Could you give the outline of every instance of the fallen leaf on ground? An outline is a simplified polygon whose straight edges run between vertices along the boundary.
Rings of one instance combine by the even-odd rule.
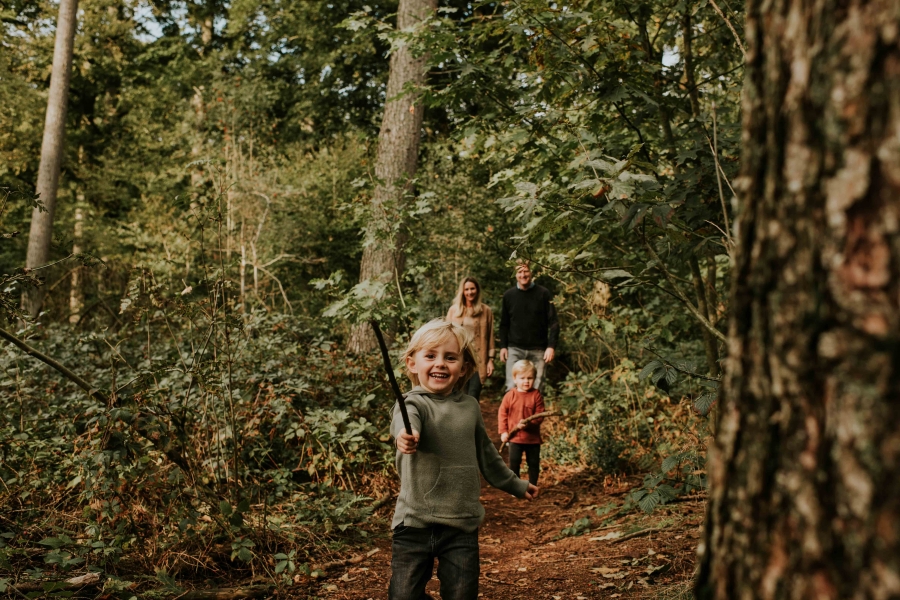
[[[612,531],[603,536],[589,538],[589,541],[601,541],[619,538],[623,535],[621,531]]]
[[[604,578],[615,579],[621,579],[626,576],[627,572],[622,573],[620,568],[598,567],[596,568],[592,568],[590,572],[601,574]]]
[[[646,568],[645,572],[648,576],[653,577],[665,573],[670,570],[672,563],[665,563],[657,566],[650,565]]]

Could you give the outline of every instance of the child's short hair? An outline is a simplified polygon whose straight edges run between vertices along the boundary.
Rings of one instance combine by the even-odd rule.
[[[421,349],[428,346],[442,344],[453,337],[458,342],[463,360],[464,370],[454,389],[460,389],[477,370],[477,353],[471,333],[463,327],[444,320],[443,318],[438,318],[427,323],[417,330],[410,340],[404,355],[404,364],[407,358],[411,358]],[[420,385],[418,375],[407,370],[407,375],[414,386]]]
[[[537,370],[534,364],[530,361],[526,359],[523,359],[516,362],[513,366],[512,373],[513,377],[523,372],[529,372],[533,375],[536,375]]]

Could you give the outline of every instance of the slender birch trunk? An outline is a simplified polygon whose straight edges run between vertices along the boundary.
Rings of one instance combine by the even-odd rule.
[[[35,207],[32,214],[26,260],[26,268],[32,269],[48,263],[59,178],[63,157],[69,85],[70,81],[74,39],[77,23],[77,0],[60,0],[49,92],[36,190],[44,210]],[[43,289],[27,289],[23,295],[23,310],[32,317],[36,317],[43,303]]]
[[[69,308],[69,322],[76,325],[80,319],[84,304],[84,298],[82,278],[83,272],[83,267],[79,265],[72,270],[71,277]],[[84,212],[81,204],[84,200],[84,194],[78,194],[77,200],[80,204],[76,206],[74,216],[74,225],[72,253],[77,255],[83,251],[82,245]]]

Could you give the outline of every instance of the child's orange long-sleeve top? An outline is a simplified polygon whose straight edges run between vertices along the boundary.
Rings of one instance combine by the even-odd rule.
[[[522,420],[545,410],[543,398],[539,391],[535,389],[525,392],[520,392],[514,388],[507,392],[502,401],[498,414],[498,426],[500,434],[507,433],[512,429]],[[523,429],[510,438],[509,442],[524,444],[538,444],[542,443],[540,431],[540,425],[544,417],[532,421]]]

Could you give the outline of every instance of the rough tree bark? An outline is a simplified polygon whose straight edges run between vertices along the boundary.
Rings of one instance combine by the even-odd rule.
[[[376,184],[371,205],[372,217],[366,233],[366,242],[361,263],[360,281],[399,281],[404,265],[401,239],[390,234],[395,229],[398,208],[411,191],[411,181],[416,171],[424,108],[417,95],[403,93],[407,86],[420,86],[426,81],[426,57],[415,57],[407,44],[395,49],[391,56],[384,114],[379,136],[378,152],[375,170]],[[437,0],[399,0],[397,27],[399,31],[411,32],[437,9]],[[369,324],[363,323],[353,328],[348,346],[350,351],[356,353],[371,352],[378,345]]]
[[[37,208],[33,209],[26,259],[26,268],[35,268],[47,264],[52,236],[52,228],[64,145],[68,95],[72,61],[74,37],[77,23],[77,0],[60,0],[50,85],[36,189],[44,208],[44,212]],[[37,316],[43,303],[43,291],[40,287],[27,290],[23,296],[23,310],[32,317]]]
[[[826,0],[816,3],[793,0],[747,0],[746,29],[748,48],[743,107],[743,163],[737,189],[741,195],[726,373],[720,424],[709,462],[711,491],[696,590],[700,599],[868,599],[900,597],[900,311],[900,2],[896,0]]]

